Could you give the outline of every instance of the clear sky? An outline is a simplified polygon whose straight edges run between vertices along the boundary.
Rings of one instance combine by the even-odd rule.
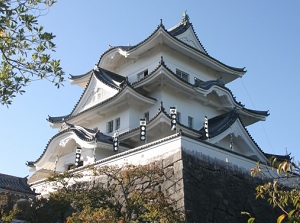
[[[248,131],[263,151],[268,153],[283,154],[287,152],[294,156],[296,161],[300,160],[300,154],[298,138],[300,122],[300,99],[300,73],[299,69],[300,61],[300,1],[296,0],[283,1],[279,0],[228,0],[224,1],[214,0],[153,0],[149,1],[133,0],[75,0],[58,0],[57,4],[39,22],[44,25],[46,30],[53,32],[56,36],[57,51],[52,56],[61,60],[66,76],[83,74],[90,70],[99,59],[102,53],[108,49],[109,45],[135,45],[149,36],[158,27],[161,18],[167,30],[181,21],[183,13],[186,9],[188,14],[200,41],[211,56],[228,65],[236,67],[246,67],[247,72],[244,77],[236,80],[228,86],[232,91],[237,100],[245,104],[246,108],[260,110],[269,110],[270,115],[265,122],[261,122],[248,127]],[[0,153],[0,172],[7,174],[23,177],[31,174],[25,165],[26,161],[34,161],[39,158],[52,136],[57,133],[57,129],[52,129],[46,120],[48,116],[59,116],[69,114],[78,100],[83,90],[66,82],[64,87],[58,90],[53,86],[45,81],[38,81],[33,83],[25,89],[26,93],[22,96],[17,96],[11,107],[0,106]]]

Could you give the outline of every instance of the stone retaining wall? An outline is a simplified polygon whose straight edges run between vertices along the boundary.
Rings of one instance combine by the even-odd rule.
[[[257,185],[262,183],[261,179],[250,177],[250,170],[244,170],[230,164],[204,156],[200,154],[188,154],[183,150],[182,156],[183,170],[184,200],[185,209],[187,216],[188,222],[193,223],[246,223],[248,218],[240,213],[243,211],[249,212],[254,217],[256,217],[255,223],[272,223],[276,222],[276,217],[280,213],[278,209],[273,209],[267,201],[260,199],[255,200],[255,189]]]

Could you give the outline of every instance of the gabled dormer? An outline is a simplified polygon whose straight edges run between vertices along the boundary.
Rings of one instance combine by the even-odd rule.
[[[81,98],[75,107],[71,115],[74,116],[83,111],[93,106],[98,103],[100,103],[112,97],[119,92],[119,91],[124,83],[125,85],[126,79],[123,77],[103,69],[95,67],[90,78],[88,85],[85,90]]]
[[[171,35],[175,37],[181,41],[194,48],[206,54],[208,54],[199,40],[194,30],[192,23],[190,23],[189,17],[185,11],[183,14],[182,21],[178,24],[168,30],[168,31]]]

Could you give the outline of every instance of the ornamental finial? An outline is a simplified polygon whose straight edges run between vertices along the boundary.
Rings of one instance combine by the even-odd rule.
[[[189,16],[187,14],[187,10],[185,10],[182,17],[182,22],[185,23],[189,23]]]

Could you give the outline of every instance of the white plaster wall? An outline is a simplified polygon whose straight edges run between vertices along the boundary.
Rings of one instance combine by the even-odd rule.
[[[154,145],[143,149],[141,149],[143,146],[121,153],[111,157],[106,161],[107,160],[101,160],[103,161],[99,163],[94,166],[99,167],[107,165],[117,165],[121,166],[126,164],[141,165],[145,165],[155,161],[161,160],[166,158],[173,154],[174,154],[181,150],[181,145],[180,140],[176,139],[171,139],[171,140],[167,142],[162,142],[161,144],[157,144],[154,142],[150,144]]]
[[[133,82],[137,81],[137,74],[147,69],[148,69],[148,73],[152,72],[159,64],[160,60],[161,53],[160,53],[158,48],[155,48],[149,52],[142,55],[140,55],[138,59],[134,59],[131,63],[121,68],[120,69],[119,73],[120,75],[128,77],[129,82],[133,83]]]
[[[149,117],[150,119],[154,117],[158,111],[158,110],[160,107],[160,100],[159,102],[157,101],[154,105],[150,106],[146,105],[144,106],[140,106],[134,105],[132,104],[129,108],[129,126],[129,130],[135,128],[139,127],[140,123],[139,123],[141,118],[144,118],[145,113],[148,112],[149,112]]]
[[[164,61],[168,68],[170,68],[175,74],[177,68],[189,74],[189,82],[193,85],[195,77],[201,80],[206,81],[211,80],[215,80],[219,78],[218,72],[211,69],[177,52],[164,46],[160,46],[162,47],[157,47],[150,52],[142,55],[136,60],[134,59],[131,63],[127,64],[121,68],[120,67],[119,74],[128,77],[129,82],[133,82],[137,81],[137,74],[147,69],[149,73],[151,72],[158,66],[162,55]]]
[[[163,101],[163,105],[166,110],[166,111],[169,115],[169,108],[174,106],[177,108],[177,112],[181,112],[181,123],[185,125],[189,124],[188,123],[188,116],[189,116],[193,117],[194,123],[194,129],[198,130],[202,128],[204,120],[204,116],[208,116],[206,117],[210,118],[221,114],[221,112],[207,105],[203,105],[201,102],[196,100],[197,99],[192,99],[180,93],[172,91],[166,88],[162,89],[164,90],[157,90],[153,92],[150,96],[158,99],[158,102]]]
[[[122,110],[118,110],[114,112],[108,113],[105,114],[105,115],[97,125],[98,125],[98,130],[103,133],[107,135],[113,135],[115,130],[115,120],[118,118],[120,118],[120,127],[119,132],[121,133],[128,130],[129,114],[129,109],[126,109]],[[106,128],[107,122],[111,121],[112,119],[114,122],[114,131],[111,133],[107,133],[107,129]]]
[[[170,49],[166,48],[164,52],[163,53],[163,57],[166,64],[174,73],[176,73],[176,69],[179,69],[189,74],[189,82],[194,85],[194,79],[195,77],[200,79],[201,80],[206,81],[211,80],[215,80],[219,78],[219,76],[217,72],[201,64],[200,64],[194,60],[182,55],[175,51]]]

